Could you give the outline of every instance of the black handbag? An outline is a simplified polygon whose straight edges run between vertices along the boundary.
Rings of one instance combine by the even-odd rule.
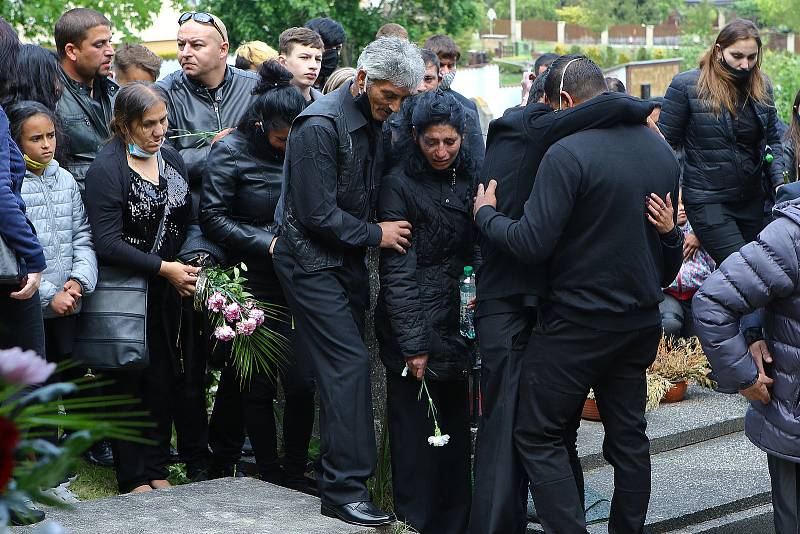
[[[96,370],[126,370],[147,368],[150,362],[147,336],[148,296],[148,277],[125,267],[102,265],[99,269],[97,284],[93,293],[86,296],[78,320],[73,351],[74,359],[83,366]],[[155,252],[163,234],[167,210],[166,206],[150,254]]]
[[[0,285],[19,285],[21,277],[20,261],[16,253],[5,241],[1,236],[0,238]]]

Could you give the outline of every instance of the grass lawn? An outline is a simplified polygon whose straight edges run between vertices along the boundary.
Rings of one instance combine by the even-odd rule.
[[[117,483],[113,467],[100,467],[80,459],[76,467],[78,478],[68,487],[82,500],[91,500],[100,499],[117,495]],[[184,484],[188,482],[183,464],[169,465],[169,482],[174,485]]]

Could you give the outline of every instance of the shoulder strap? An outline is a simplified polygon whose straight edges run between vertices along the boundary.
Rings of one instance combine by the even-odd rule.
[[[164,206],[163,212],[159,224],[154,242],[150,251],[151,254],[155,254],[159,243],[163,237],[165,226],[166,219],[168,211],[169,199],[168,199]],[[158,161],[159,174],[164,173],[164,162],[160,154],[157,155]]]

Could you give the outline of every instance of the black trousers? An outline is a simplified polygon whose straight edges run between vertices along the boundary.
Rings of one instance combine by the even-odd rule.
[[[605,332],[578,325],[547,310],[540,310],[539,319],[526,351],[520,390],[515,439],[525,469],[532,483],[532,493],[541,524],[546,532],[561,534],[586,533],[583,499],[583,481],[575,441],[581,409],[589,389],[593,387],[605,430],[603,455],[614,468],[614,488],[609,523],[609,534],[637,534],[642,532],[649,501],[651,484],[649,440],[645,433],[646,369],[654,360],[661,333],[661,325],[628,332]]]
[[[479,421],[475,454],[475,487],[473,495],[469,525],[469,534],[520,534],[525,532],[527,521],[528,478],[518,457],[513,435],[520,375],[524,353],[535,318],[535,308],[524,308],[518,311],[478,316],[476,324],[481,354],[481,375],[482,415]]]
[[[171,340],[164,321],[177,321],[180,314],[180,303],[174,290],[163,278],[151,279],[149,290],[147,333],[150,363],[147,368],[135,370],[115,370],[102,372],[103,377],[114,381],[103,391],[108,394],[124,394],[140,400],[139,404],[116,407],[117,412],[146,411],[148,415],[140,417],[126,419],[143,421],[153,425],[140,429],[141,437],[152,440],[152,444],[118,440],[111,441],[114,458],[114,465],[120,493],[125,493],[138,486],[147,484],[152,480],[166,479],[172,429],[176,403],[176,373],[173,359],[175,340]],[[173,291],[175,299],[163,299],[166,291]],[[165,305],[165,301],[174,306]]]
[[[277,396],[277,377],[255,371],[249,384],[241,385],[234,367],[225,367],[222,371],[210,425],[210,442],[215,465],[227,467],[236,463],[240,457],[246,429],[255,453],[257,466],[262,479],[275,483],[280,483],[285,480],[278,461],[276,426],[274,412],[274,401]],[[300,348],[290,322],[272,321],[267,325],[284,336],[289,342],[291,348],[285,355],[286,360],[275,372],[279,377],[284,391],[285,409],[283,418],[284,466],[286,481],[293,481],[303,478],[308,458],[308,448],[314,421],[314,400],[315,388],[311,364],[305,351]]]
[[[391,457],[394,510],[397,517],[422,534],[463,534],[467,529],[471,488],[469,469],[470,441],[468,384],[466,380],[443,381],[427,380],[427,386],[437,410],[437,416],[442,432],[451,436],[447,446],[433,447],[426,440],[433,435],[434,421],[428,414],[427,397],[419,398],[421,382],[410,376],[404,377],[397,373],[387,372],[387,417]]]
[[[19,347],[25,350],[32,350],[41,356],[45,357],[45,338],[41,306],[38,291],[30,299],[22,300],[13,299],[9,296],[10,292],[7,287],[1,287],[0,292],[0,349]],[[18,287],[14,287],[13,291],[17,291]]]
[[[775,533],[780,534],[800,534],[800,464],[769,454],[767,455],[772,491],[772,503],[774,514]]]
[[[278,240],[273,258],[275,268],[293,314],[296,330],[313,362],[320,400],[319,418],[321,439],[320,456],[316,466],[318,486],[321,500],[334,506],[370,499],[365,481],[374,473],[377,455],[374,432],[374,420],[371,396],[369,354],[363,338],[369,288],[368,275],[363,251],[345,253],[343,266],[307,272],[289,255],[282,240]]]
[[[185,298],[181,300],[182,341],[183,345],[182,356],[182,363],[173,385],[174,411],[174,420],[177,450],[181,461],[185,463],[190,477],[195,470],[206,468],[210,457],[208,448],[209,438],[208,415],[206,401],[206,377],[208,348],[211,341],[209,332],[203,315],[193,310],[193,298]]]
[[[720,204],[685,204],[685,210],[693,231],[702,244],[704,249],[709,253],[718,265],[731,254],[737,251],[746,244],[754,240],[757,235],[764,227],[764,199],[762,195],[748,201]]]

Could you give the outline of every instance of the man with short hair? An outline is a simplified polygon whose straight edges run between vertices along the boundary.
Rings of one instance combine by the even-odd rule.
[[[85,186],[85,176],[96,155],[111,137],[109,126],[113,112],[113,103],[119,87],[109,76],[114,50],[111,41],[111,22],[95,9],[75,8],[64,13],[56,22],[54,34],[63,88],[56,110],[62,124],[64,136],[67,140],[65,152],[69,159],[65,165],[73,175],[83,196]],[[92,446],[86,455],[87,460],[98,465],[113,466],[113,453],[109,440],[101,440]]]
[[[109,78],[114,49],[111,43],[111,22],[95,9],[75,8],[64,13],[56,23],[54,31],[55,42],[60,65],[60,73],[64,88],[57,106],[57,112],[63,126],[65,138],[70,139],[66,149],[69,156],[68,167],[83,193],[85,175],[96,155],[111,136],[109,125],[113,112],[113,103],[119,86]]]
[[[177,39],[178,50],[177,57],[182,69],[172,73],[156,84],[165,91],[168,101],[169,141],[181,154],[187,166],[188,179],[195,203],[199,198],[201,182],[210,145],[233,129],[254,101],[255,97],[251,93],[259,81],[255,73],[226,65],[229,48],[227,31],[223,22],[215,15],[199,12],[188,12],[180,15]]]
[[[293,76],[292,84],[299,89],[308,105],[322,96],[321,92],[313,87],[319,75],[324,45],[320,36],[314,31],[304,27],[293,27],[282,32],[279,37],[279,53],[278,60]]]
[[[409,36],[407,31],[402,25],[395,23],[387,23],[380,27],[376,34],[375,38],[377,39],[381,37],[399,37],[397,38],[408,40]]]
[[[468,118],[466,144],[478,166],[482,165],[485,149],[485,145],[480,123],[477,105],[470,99],[452,89],[452,84],[456,74],[457,64],[461,56],[460,49],[453,39],[446,35],[434,35],[425,41],[423,48],[431,51],[436,54],[439,60],[440,81],[439,86],[442,90],[450,92],[465,108]]]
[[[114,72],[116,82],[120,85],[125,85],[134,81],[145,81],[153,83],[158,79],[162,62],[162,59],[142,44],[132,44],[126,43],[117,49],[114,59]]]
[[[671,199],[677,199],[679,168],[673,152],[660,135],[642,125],[622,124],[609,128],[584,130],[565,137],[550,147],[542,160],[519,222],[496,211],[495,181],[479,187],[474,209],[477,224],[484,237],[500,250],[527,264],[547,264],[547,297],[525,351],[514,436],[521,461],[530,480],[537,513],[546,532],[586,533],[583,503],[583,477],[575,443],[581,409],[590,388],[594,390],[605,428],[604,454],[614,469],[615,488],[609,523],[609,532],[642,532],[650,495],[649,441],[645,433],[646,369],[654,360],[661,333],[659,302],[664,298],[661,288],[672,282],[682,262],[682,233],[677,229]],[[563,56],[553,63],[544,88],[554,110],[568,110],[606,91],[603,72],[585,56]],[[500,191],[500,195],[515,195],[515,190]]]
[[[177,41],[180,70],[169,75],[156,84],[165,91],[168,102],[169,142],[178,150],[186,163],[194,210],[198,209],[206,161],[211,145],[233,129],[255,100],[252,91],[259,81],[255,73],[241,70],[226,64],[229,47],[227,31],[223,22],[215,15],[201,12],[186,12],[179,17]],[[210,475],[232,475],[233,468],[223,473],[223,466],[209,466],[209,444],[218,458],[238,440],[237,453],[241,446],[241,422],[228,418],[217,428],[213,420],[210,432],[205,401],[205,369],[210,340],[208,332],[211,327],[202,315],[191,312],[191,298],[185,301],[184,334],[181,339],[184,351],[184,371],[174,388],[176,402],[174,415],[180,459],[187,465],[187,474],[191,480],[204,480]],[[185,243],[196,244],[198,249],[216,256],[202,235],[199,226],[191,225]],[[222,407],[225,401],[217,398],[217,406]]]
[[[342,24],[335,20],[325,17],[319,17],[308,21],[304,26],[319,34],[323,41],[324,47],[319,75],[315,87],[321,90],[324,86],[328,78],[338,67],[341,51],[347,36]]]
[[[402,253],[410,245],[411,229],[407,221],[372,223],[383,166],[381,125],[419,85],[425,68],[417,47],[406,41],[386,36],[366,46],[358,60],[355,79],[316,101],[294,120],[286,151],[281,201],[276,212],[281,231],[274,248],[274,266],[290,305],[298,334],[314,364],[320,398],[320,456],[316,467],[322,514],[365,527],[389,524],[393,518],[373,505],[365,484],[376,467],[373,408],[371,400],[369,354],[363,339],[365,316],[369,301],[369,280],[365,259],[366,247],[392,248]],[[411,360],[408,366],[418,371],[425,366]]]

